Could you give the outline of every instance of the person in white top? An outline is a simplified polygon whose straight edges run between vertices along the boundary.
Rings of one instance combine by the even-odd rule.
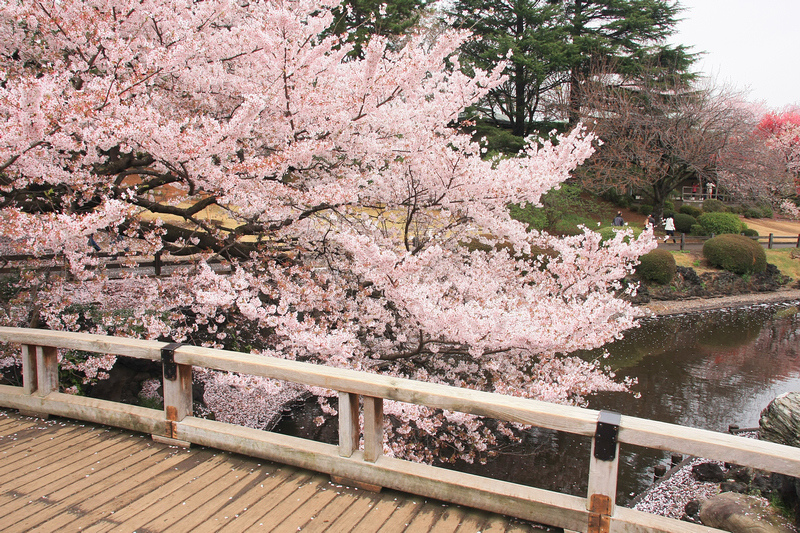
[[[674,234],[675,230],[674,220],[672,216],[668,216],[664,222],[664,227],[667,234],[664,239],[665,243],[671,236],[674,244],[676,242]]]

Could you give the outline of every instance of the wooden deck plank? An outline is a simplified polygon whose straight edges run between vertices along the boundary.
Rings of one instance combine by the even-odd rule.
[[[0,464],[0,475],[15,467],[37,461],[35,455],[55,445],[64,445],[68,443],[78,444],[93,437],[74,426],[63,432],[54,432],[51,436],[37,429],[33,436],[20,435],[19,439],[2,448],[4,460],[12,462]]]
[[[310,533],[314,530],[313,526],[316,525],[316,521],[321,510],[331,503],[337,497],[337,493],[331,489],[323,486],[303,505],[302,512],[293,513],[286,518],[283,522],[272,529],[272,533],[289,533],[299,531]]]
[[[13,474],[0,479],[0,532],[110,531],[195,532],[293,531],[362,532],[387,531],[476,531],[484,516],[486,525],[497,524],[493,531],[504,531],[509,520],[459,507],[445,508],[441,503],[388,490],[378,494],[331,484],[327,475],[207,448],[177,449],[151,441],[148,436],[87,424],[60,420],[36,421],[0,409],[4,449],[19,459],[10,467],[5,455],[0,454],[0,465]],[[528,531],[512,525],[510,531]]]
[[[58,531],[66,525],[76,531],[90,527],[119,511],[145,494],[150,493],[180,474],[176,467],[186,460],[186,456],[164,447],[158,453],[142,461],[130,472],[123,470],[113,481],[111,487],[75,503],[70,502],[71,506],[70,512],[63,514],[59,519],[40,525],[43,531]]]
[[[252,529],[264,529],[263,517],[287,499],[303,486],[307,485],[315,475],[313,472],[299,470],[296,474],[290,477],[282,483],[274,486],[265,497],[255,502],[244,512],[238,514],[238,516],[223,515],[221,520],[228,520],[220,531],[236,533],[248,531]]]
[[[86,468],[90,468],[93,463],[117,452],[131,448],[131,444],[123,439],[108,438],[99,440],[87,441],[87,446],[82,448],[54,448],[49,450],[48,457],[59,457],[60,460],[40,467],[34,471],[5,482],[5,486],[12,490],[32,493],[51,482],[61,480],[68,475]]]
[[[271,528],[279,524],[288,516],[294,512],[313,496],[319,489],[320,484],[327,483],[328,479],[327,475],[315,473],[301,484],[293,484],[293,489],[288,495],[281,489],[283,496],[276,495],[273,502],[270,502],[270,509],[265,512],[257,505],[252,508],[253,514],[241,516],[229,526],[232,531],[245,531],[239,527],[250,521],[252,525],[262,527],[266,526]],[[269,498],[272,499],[272,493]]]
[[[212,519],[215,514],[229,503],[235,500],[247,492],[253,490],[256,483],[261,484],[264,478],[263,467],[253,467],[255,463],[249,462],[242,468],[233,471],[226,476],[231,481],[220,489],[218,484],[213,487],[210,495],[204,496],[203,504],[197,508],[190,514],[186,516],[178,523],[162,527],[159,531],[196,531],[199,526]]]
[[[258,512],[251,509],[269,498],[274,499],[273,490],[282,485],[290,483],[293,478],[300,477],[307,479],[311,477],[311,473],[293,467],[281,465],[277,468],[272,465],[275,469],[266,476],[262,477],[261,481],[256,480],[251,490],[219,509],[201,525],[195,527],[193,533],[210,533],[222,530],[226,531],[244,531],[246,527],[242,527],[243,521],[237,522],[238,518],[247,513],[254,514]],[[175,531],[181,531],[178,527]]]
[[[217,510],[206,521],[195,528],[193,533],[209,533],[219,531],[244,531],[263,515],[265,502],[276,504],[278,499],[277,492],[281,486],[290,486],[304,481],[295,481],[298,477],[307,480],[311,478],[311,472],[289,466],[281,465],[276,468],[272,465],[275,470],[252,485],[251,489]]]
[[[162,531],[172,524],[178,523],[188,531],[192,528],[186,520],[186,516],[191,516],[203,509],[211,506],[215,496],[232,488],[235,489],[237,484],[246,482],[246,474],[244,470],[248,465],[246,461],[240,461],[233,464],[229,463],[220,466],[216,471],[222,471],[222,475],[204,487],[197,488],[187,485],[184,490],[176,491],[158,505],[164,512],[150,521],[136,528],[154,531]],[[177,500],[183,500],[180,504]],[[217,500],[219,504],[222,500]]]
[[[349,493],[340,486],[332,485],[324,491],[333,493],[333,499],[315,515],[314,520],[309,520],[302,530],[307,533],[316,533],[322,531],[326,531],[333,530],[332,525],[338,518],[348,511],[351,506],[356,500],[353,495]]]
[[[102,531],[115,530],[135,529],[140,525],[162,514],[166,508],[167,502],[171,505],[181,505],[182,501],[192,490],[214,481],[224,473],[226,456],[220,454],[212,457],[193,468],[181,473],[167,483],[158,486],[152,491],[126,506],[109,518],[113,523],[110,527],[101,529]],[[86,530],[93,531],[93,527]]]
[[[422,498],[414,497],[407,497],[400,504],[395,511],[382,525],[377,531],[387,533],[394,533],[400,531],[404,531],[417,512],[423,507],[423,502]]]
[[[346,494],[353,501],[339,516],[330,523],[330,529],[334,531],[354,531],[355,527],[377,502],[379,498],[378,494],[365,491],[358,491],[352,489]],[[343,493],[336,499],[344,498],[345,494]]]
[[[355,527],[354,530],[365,533],[371,533],[379,531],[382,526],[398,508],[399,502],[406,498],[399,493],[383,490],[382,497],[369,511]]]
[[[66,483],[63,487],[46,494],[46,499],[53,503],[53,508],[58,512],[53,516],[36,516],[40,520],[34,524],[38,530],[47,531],[54,531],[59,530],[79,518],[81,504],[89,501],[93,505],[102,505],[113,497],[113,491],[117,488],[123,486],[121,476],[126,476],[121,473],[133,465],[138,467],[142,465],[151,464],[152,457],[158,453],[165,454],[163,450],[149,448],[137,450],[133,453],[110,464],[107,460],[105,466],[81,479],[75,480],[70,477],[66,477]],[[48,489],[54,489],[51,485]]]
[[[442,510],[430,505],[423,505],[419,512],[410,520],[406,529],[407,531],[416,533],[421,532],[433,531],[433,524],[438,520],[442,513]]]
[[[50,491],[70,485],[74,479],[86,478],[94,470],[98,460],[102,461],[106,457],[115,458],[117,453],[125,448],[130,449],[130,444],[125,442],[119,442],[70,465],[63,470],[57,469],[47,472],[41,467],[31,474],[43,472],[42,476],[38,478],[34,477],[22,485],[18,485],[10,482],[4,485],[11,491],[25,496],[29,499],[38,500],[47,503],[55,502],[49,496]],[[37,513],[35,517],[30,517],[24,507],[24,499],[20,499],[13,505],[5,505],[2,511],[4,520],[8,520],[26,524],[33,520],[37,523],[60,511],[53,505],[48,505],[47,510]],[[30,474],[21,478],[28,478]]]

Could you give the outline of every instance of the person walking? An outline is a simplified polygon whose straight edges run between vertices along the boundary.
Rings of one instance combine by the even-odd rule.
[[[656,220],[653,214],[649,214],[646,224],[650,228],[654,229],[656,224]]]
[[[667,235],[665,236],[664,241],[665,243],[671,236],[674,244],[676,242],[674,234],[675,230],[674,220],[672,216],[668,216],[664,222],[664,227]]]

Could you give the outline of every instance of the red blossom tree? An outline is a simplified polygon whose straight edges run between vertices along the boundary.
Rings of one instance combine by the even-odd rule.
[[[175,2],[168,0],[14,0],[0,10],[0,209],[0,231],[20,253],[60,253],[69,263],[71,276],[22,275],[24,290],[2,318],[7,325],[38,320],[55,329],[79,329],[207,344],[561,402],[579,402],[593,389],[621,389],[598,366],[563,354],[601,345],[635,324],[635,310],[616,294],[638,256],[654,247],[648,235],[626,242],[623,234],[606,244],[592,231],[566,239],[529,231],[508,216],[507,203],[535,203],[592,153],[591,138],[578,129],[551,144],[531,144],[516,157],[484,161],[481,146],[451,127],[460,111],[503,81],[496,72],[461,75],[455,53],[465,33],[409,34],[400,42],[374,37],[357,58],[348,57],[350,47],[323,33],[332,24],[329,8],[313,0]],[[121,278],[110,278],[86,242],[89,236],[122,236],[122,240],[101,238],[108,250],[193,255],[197,264],[156,280],[133,268]],[[207,262],[220,256],[234,265],[232,274],[216,274]],[[433,433],[447,421],[421,416],[416,429]],[[102,372],[110,363],[90,360],[76,364],[79,371]],[[463,432],[479,442],[486,436],[467,423]],[[400,418],[403,407],[388,407]]]

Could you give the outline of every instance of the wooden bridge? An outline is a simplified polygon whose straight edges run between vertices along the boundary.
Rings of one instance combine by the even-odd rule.
[[[41,420],[0,409],[0,532],[88,531],[233,532],[256,530],[285,533],[300,531],[383,532],[407,531],[524,533],[536,526],[501,516],[392,491],[370,492],[331,483],[327,475],[203,447],[188,449],[155,442],[146,435],[113,428],[60,419]]]
[[[464,389],[240,353],[152,341],[32,329],[0,328],[0,341],[21,344],[23,386],[0,386],[0,406],[28,413],[72,418],[149,434],[167,443],[192,443],[330,475],[335,479],[375,486],[580,532],[707,532],[716,530],[615,505],[620,443],[697,456],[800,477],[800,449],[730,435],[619,415]],[[134,517],[147,518],[136,531],[187,530],[194,506],[209,525],[240,509],[232,502],[226,506],[215,479],[241,487],[237,497],[257,479],[287,477],[283,496],[266,496],[259,490],[245,497],[239,519],[252,510],[240,524],[277,529],[288,519],[302,521],[307,527],[325,529],[319,518],[330,503],[319,507],[329,494],[321,495],[327,478],[317,476],[321,488],[290,488],[289,478],[304,476],[312,480],[316,474],[296,474],[287,466],[268,465],[236,456],[238,466],[216,466],[219,459],[199,461],[198,471],[182,476],[194,460],[180,461],[181,451],[128,450],[119,462],[134,462],[131,453],[171,461],[162,473],[128,472],[122,477],[136,480],[129,495],[120,483],[95,481],[91,473],[72,483],[63,481],[71,467],[45,466],[25,472],[21,465],[34,462],[31,449],[65,456],[68,463],[112,473],[114,468],[95,466],[95,456],[102,448],[125,450],[131,441],[146,442],[139,436],[130,438],[112,430],[107,437],[113,443],[84,449],[72,447],[46,452],[50,437],[16,449],[16,455],[0,455],[0,479],[46,487],[45,492],[15,499],[4,487],[0,527],[11,527],[3,509],[14,504],[14,520],[37,525],[40,512],[52,522],[58,513],[43,510],[51,504],[64,511],[75,505],[76,515],[101,517],[108,522],[94,523],[91,530],[127,529]],[[588,491],[584,498],[383,456],[383,399],[424,405],[592,437],[592,446],[589,461]],[[339,391],[339,446],[192,417],[191,375],[194,366],[261,376]],[[164,411],[59,393],[57,349],[79,350],[163,361]],[[451,512],[404,512],[404,499],[391,512],[377,496],[368,495],[369,502],[348,505],[372,509],[360,518],[344,510],[329,524],[349,520],[341,531],[367,530],[379,521],[379,516],[388,516],[379,529],[400,532],[419,515],[421,522],[408,531],[422,531],[438,517],[452,524],[479,521],[503,529],[494,516],[465,514],[465,518],[452,518]],[[116,492],[134,508],[102,510],[90,508],[94,501],[107,498]],[[316,502],[302,512],[292,513],[300,494],[315,494],[307,500]],[[187,522],[167,524],[158,520],[174,513]],[[55,427],[55,431],[82,440],[77,431]],[[21,431],[31,436],[41,431],[31,426]],[[262,521],[267,515],[280,522],[269,525]],[[217,514],[211,500],[221,504],[222,515]],[[71,500],[72,493],[84,494],[87,498]],[[0,440],[0,450],[7,451],[10,445]]]

